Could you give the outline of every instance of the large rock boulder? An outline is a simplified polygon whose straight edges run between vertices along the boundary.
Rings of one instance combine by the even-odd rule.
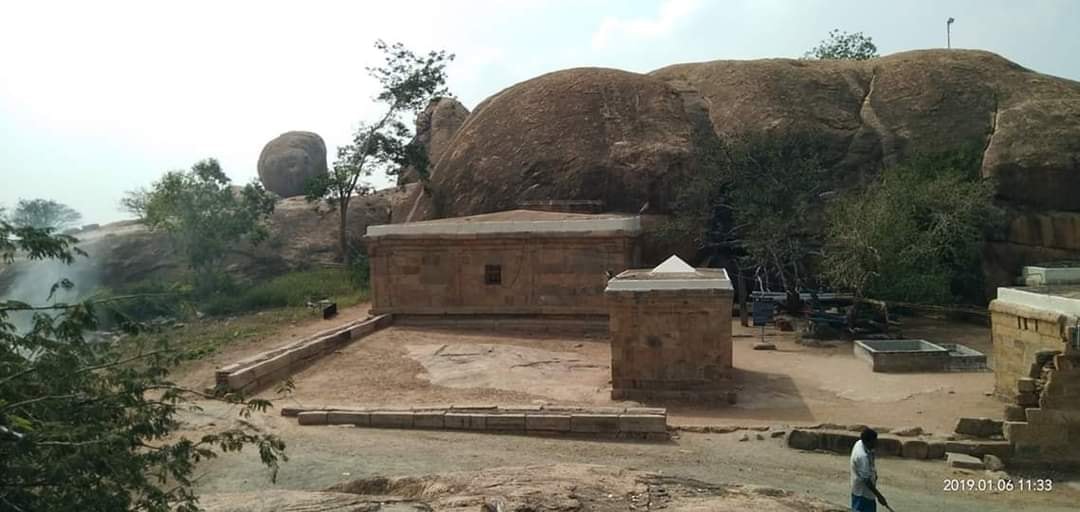
[[[644,75],[608,69],[573,69],[551,73],[512,86],[483,101],[465,120],[437,161],[427,190],[413,190],[412,215],[398,220],[469,215],[512,208],[526,200],[573,199],[603,200],[614,211],[665,213],[678,176],[697,171],[695,155],[714,140],[749,133],[811,132],[825,142],[825,161],[840,182],[858,183],[881,168],[917,155],[964,149],[982,154],[982,175],[997,179],[999,198],[1010,211],[1024,219],[987,247],[986,271],[991,287],[1009,283],[1020,265],[1065,257],[1080,258],[1074,219],[1080,214],[1080,83],[1033,72],[990,52],[965,50],[920,50],[863,61],[815,61],[784,59],[703,62],[668,66]]]
[[[284,198],[304,195],[306,180],[317,175],[327,173],[327,159],[325,143],[319,135],[310,132],[290,131],[279,136],[267,143],[260,155],[257,168],[260,179],[266,188]]]
[[[692,156],[692,122],[677,91],[662,81],[640,74],[610,69],[584,68],[553,72],[513,86],[483,101],[468,117],[434,167],[430,184],[435,193],[435,211],[442,216],[460,216],[514,208],[522,201],[554,199],[602,200],[614,210],[637,211],[647,202],[663,204],[674,176],[690,171]]]

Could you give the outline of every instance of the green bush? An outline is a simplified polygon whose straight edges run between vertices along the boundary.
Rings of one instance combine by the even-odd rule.
[[[201,302],[199,309],[208,315],[225,315],[278,307],[295,306],[304,306],[311,300],[329,299],[338,302],[339,306],[345,306],[357,303],[365,296],[364,290],[353,285],[351,273],[342,269],[318,269],[314,270],[291,272],[231,293],[222,293],[216,294]]]

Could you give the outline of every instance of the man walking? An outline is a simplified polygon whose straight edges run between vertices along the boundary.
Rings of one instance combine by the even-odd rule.
[[[876,512],[876,504],[875,500],[891,511],[886,499],[876,488],[877,476],[874,451],[877,443],[877,432],[869,428],[865,428],[860,435],[860,440],[855,443],[852,450],[850,460],[850,476],[852,492],[851,507],[852,512]]]

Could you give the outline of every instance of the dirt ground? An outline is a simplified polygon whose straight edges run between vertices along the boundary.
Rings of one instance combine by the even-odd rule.
[[[200,466],[199,490],[203,493],[252,492],[271,489],[318,490],[353,479],[556,464],[596,464],[713,482],[764,485],[802,493],[843,506],[848,498],[847,457],[830,454],[801,452],[784,447],[783,438],[751,435],[680,433],[671,442],[656,443],[427,431],[363,429],[348,427],[302,427],[272,411],[250,418],[251,424],[286,439],[290,461],[284,464],[276,484],[270,483],[254,452],[210,460]],[[391,327],[347,346],[294,377],[297,388],[292,398],[274,400],[276,405],[402,405],[482,403],[512,404],[535,403],[610,404],[609,351],[606,338],[596,338]],[[735,326],[735,363],[741,388],[738,406],[712,408],[669,405],[672,424],[767,424],[777,426],[809,422],[860,423],[889,426],[918,425],[932,431],[949,432],[960,415],[998,415],[1002,405],[984,394],[991,389],[992,373],[897,375],[876,374],[852,355],[850,342],[823,349],[796,344],[794,335],[766,329],[766,337],[778,346],[778,351],[752,351],[758,331]],[[1012,475],[1056,479],[1052,493],[944,493],[945,478],[995,478],[1001,475],[950,469],[943,462],[881,459],[882,488],[897,510],[1011,511],[1016,510],[1074,511],[1080,488],[1075,476],[1038,474]],[[185,371],[186,378],[209,381],[216,366],[328,327],[328,322],[311,321],[264,339],[233,346]],[[989,334],[986,328],[926,319],[905,321],[905,335],[943,342],[959,342],[989,354]],[[217,403],[203,403],[204,411],[185,413],[185,433],[195,434],[220,428],[235,421],[236,409]],[[341,322],[367,313],[361,306],[343,315]]]
[[[299,405],[399,406],[477,403],[518,404],[634,404],[610,401],[610,352],[607,339],[419,328],[391,327],[350,345],[295,376],[296,391],[289,401]],[[776,351],[756,351],[751,348],[760,338],[760,330],[735,325],[734,348],[738,401],[737,406],[702,406],[673,403],[649,403],[668,407],[672,424],[760,424],[857,423],[892,427],[915,426],[941,433],[950,432],[959,416],[1000,417],[1004,405],[988,395],[994,382],[990,372],[960,373],[888,374],[873,373],[865,362],[853,357],[851,342],[839,342],[831,348],[797,345],[795,334],[766,329],[766,338],[777,346]],[[922,318],[905,320],[904,335],[943,342],[959,342],[988,354],[990,350],[988,328]]]
[[[350,427],[304,427],[294,420],[271,414],[253,416],[249,422],[286,440],[289,461],[283,464],[276,483],[272,483],[253,450],[213,459],[200,465],[199,493],[255,492],[273,489],[296,490],[319,490],[349,480],[382,476],[418,476],[444,472],[490,470],[494,468],[576,463],[597,464],[722,484],[752,484],[784,489],[824,500],[842,507],[849,499],[848,458],[841,455],[797,451],[786,447],[782,438],[757,440],[752,431],[748,441],[740,441],[742,432],[727,434],[681,434],[669,442],[625,442],[553,437],[484,434],[461,432],[369,429]],[[1054,486],[1051,492],[945,492],[942,485],[947,478],[994,479],[997,475],[948,468],[944,462],[887,458],[878,461],[881,488],[897,511],[932,511],[945,510],[965,512],[1072,511],[1080,497],[1080,484],[1075,477],[1053,474],[1011,474],[1012,478],[1053,478]],[[195,433],[228,425],[237,411],[217,403],[206,403],[203,412],[188,414],[186,427]]]

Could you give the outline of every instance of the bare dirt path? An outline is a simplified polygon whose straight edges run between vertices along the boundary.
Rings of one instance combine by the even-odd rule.
[[[277,433],[287,441],[290,461],[282,466],[277,484],[271,484],[254,451],[216,459],[199,466],[205,474],[199,481],[200,492],[257,491],[263,489],[322,489],[340,481],[384,475],[422,475],[441,472],[543,464],[570,463],[603,464],[713,482],[763,485],[805,493],[842,506],[848,499],[848,457],[830,454],[801,452],[784,447],[782,439],[772,439],[739,441],[741,434],[683,434],[668,443],[623,442],[450,432],[366,429],[347,427],[301,427],[293,419],[261,414],[251,420],[262,428]],[[949,469],[942,461],[917,461],[889,458],[878,462],[883,490],[897,511],[955,510],[965,512],[1058,511],[1073,510],[1080,497],[1080,486],[1074,478],[1056,474],[1054,491],[1041,493],[954,493],[942,491],[945,478],[993,478],[984,473]],[[190,415],[188,427],[196,431],[226,424],[235,412],[217,404],[207,404],[205,413]]]

